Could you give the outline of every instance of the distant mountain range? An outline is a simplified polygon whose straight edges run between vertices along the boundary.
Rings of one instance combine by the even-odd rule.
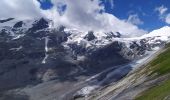
[[[168,26],[155,30],[151,32],[140,37],[124,37],[122,33],[118,32],[96,32],[92,30],[85,32],[75,29],[70,29],[64,26],[56,27],[52,27],[52,21],[42,18],[37,19],[33,20],[18,20],[14,18],[10,18],[6,19],[0,20],[0,95],[4,96],[8,94],[7,91],[11,91],[17,89],[22,89],[18,92],[23,92],[27,95],[33,98],[35,96],[28,91],[26,86],[31,86],[29,91],[34,91],[34,86],[44,84],[51,84],[50,82],[62,83],[63,82],[69,82],[75,85],[77,83],[84,81],[89,78],[93,77],[99,73],[104,72],[86,83],[78,87],[72,91],[77,91],[85,86],[89,84],[93,84],[100,83],[100,85],[107,85],[113,81],[116,81],[127,75],[129,71],[133,68],[133,65],[126,67],[121,68],[122,72],[120,71],[118,76],[113,75],[115,80],[105,80],[110,72],[119,69],[119,65],[127,65],[132,62],[135,63],[139,60],[143,59],[153,52],[159,50],[159,48],[164,47],[166,43],[168,43],[170,39],[170,27]],[[60,95],[65,93],[65,97],[71,97],[72,92],[67,94],[68,90],[73,88],[69,85],[63,84],[63,88],[60,89],[62,90],[54,95],[41,96],[38,96],[30,100],[51,100],[54,98],[64,98]],[[44,93],[41,91],[36,95],[41,95]],[[49,88],[47,85],[43,88]],[[22,100],[26,97],[21,97]],[[36,90],[41,89],[37,87]],[[68,89],[64,88],[68,86]],[[49,98],[51,99],[44,99]]]

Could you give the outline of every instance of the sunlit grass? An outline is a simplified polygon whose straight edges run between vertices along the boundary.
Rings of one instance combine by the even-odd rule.
[[[149,64],[149,69],[153,72],[151,74],[157,73],[158,75],[162,75],[166,74],[170,72],[170,48],[167,48],[167,50],[159,55],[158,56],[158,57]]]
[[[153,72],[149,75],[157,75],[154,77],[157,77],[170,73],[170,45],[169,43],[166,47],[167,50],[156,57],[156,59],[155,59],[149,63],[147,67],[147,71],[150,72],[150,71]],[[158,86],[155,86],[147,90],[140,94],[141,95],[137,97],[136,100],[169,100],[170,98],[170,79],[166,81]],[[165,98],[168,97],[168,99]]]
[[[170,98],[170,80],[167,80],[167,81],[163,83],[158,86],[152,87],[152,88],[148,90],[143,92],[144,93],[140,93],[143,94],[135,99],[136,100],[169,100]]]

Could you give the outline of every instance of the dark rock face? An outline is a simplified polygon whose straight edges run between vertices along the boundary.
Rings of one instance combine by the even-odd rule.
[[[108,67],[111,66],[124,64],[129,62],[131,61],[123,57],[124,56],[120,53],[122,49],[122,44],[118,42],[114,42],[110,44],[103,47],[104,48],[97,49],[91,52],[91,54],[88,54],[88,60],[87,60],[89,64],[89,67],[93,66],[94,67],[90,69],[93,69],[97,71],[96,69],[98,69],[100,72],[100,69],[104,69],[107,65]]]
[[[107,37],[107,39],[116,38],[120,38],[121,36],[122,35],[118,32],[114,33],[112,32],[106,33],[107,35],[106,39]]]
[[[137,55],[144,55],[147,48],[145,48],[145,46],[137,44],[135,41],[130,45],[130,49],[133,49],[133,52]],[[136,51],[138,52],[135,52]]]
[[[59,26],[58,29],[59,30],[57,31],[64,32],[65,26]]]
[[[84,55],[87,51],[89,49],[86,48],[82,45],[78,45],[75,43],[71,44],[69,44],[69,46],[72,51],[72,53],[73,51],[75,55]]]
[[[48,21],[43,18],[39,19],[41,20],[36,21],[33,25],[33,27],[29,29],[30,32],[34,32],[41,29],[48,28],[49,27],[48,22]]]
[[[89,41],[94,40],[96,38],[93,33],[93,31],[89,31],[88,34],[83,38]]]
[[[23,23],[23,21],[20,21],[16,23],[13,27],[14,28],[18,28],[22,27]]]
[[[148,42],[155,39],[155,37],[151,37],[149,38],[148,38],[140,40],[140,43],[143,48],[150,51],[151,50],[153,49],[151,48],[158,47],[162,47],[167,43],[159,39],[155,40],[154,43],[150,43]]]
[[[12,38],[8,32],[4,29],[3,28],[0,32],[0,41],[6,41],[11,39]]]
[[[29,97],[27,95],[13,94],[9,94],[11,95],[7,94],[3,97],[1,97],[1,95],[2,95],[4,94],[0,94],[0,98],[2,100],[29,100]]]
[[[0,23],[4,23],[8,21],[15,19],[13,18],[7,18],[9,19],[0,20]]]
[[[64,47],[60,44],[63,42],[67,40],[67,35],[63,32],[57,31],[59,30],[45,31],[43,30],[39,32],[33,32],[30,34],[31,33],[27,31],[24,33],[20,33],[26,35],[21,38],[15,39],[13,40],[9,33],[4,29],[5,30],[1,30],[0,35],[2,39],[0,41],[0,82],[0,91],[6,90],[19,87],[23,87],[29,84],[38,84],[38,83],[43,81],[44,73],[49,69],[55,69],[57,74],[53,78],[63,79],[57,76],[58,75],[64,77],[68,76],[63,72],[67,70],[70,71],[73,67],[74,69],[74,64],[72,64],[66,61],[62,60],[66,54]],[[47,28],[48,27],[48,23],[44,19],[40,19],[31,29],[35,30],[39,30],[43,28]],[[45,37],[49,38],[48,44],[47,44],[49,49],[47,53],[47,51],[45,51]],[[44,59],[46,52],[49,56],[47,60],[47,63],[43,64],[42,61]],[[15,28],[19,28],[23,22],[22,21],[17,23],[14,26]],[[60,66],[64,66],[66,65],[68,67],[61,69],[60,67]],[[39,73],[40,77],[36,75],[38,75]],[[45,80],[51,80],[49,79],[51,78],[47,79]],[[60,69],[62,70],[61,72]]]

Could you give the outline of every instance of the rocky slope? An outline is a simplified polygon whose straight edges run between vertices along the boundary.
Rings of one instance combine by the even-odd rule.
[[[144,64],[140,67],[136,69],[131,72],[125,77],[119,81],[115,82],[114,82],[111,84],[92,92],[92,93],[84,99],[89,100],[169,100],[170,98],[170,93],[169,88],[170,90],[169,82],[170,78],[170,74],[169,59],[170,49],[169,45],[163,48],[158,52],[154,55],[153,60],[152,59],[147,63]],[[81,99],[85,100],[82,98],[81,98]]]
[[[73,98],[79,96],[85,96],[90,94],[89,90],[94,90],[93,86],[97,88],[100,88],[109,84],[115,82],[119,80],[125,76],[131,71],[134,66],[141,62],[139,61],[145,58],[153,52],[164,46],[168,42],[170,29],[168,26],[152,32],[143,36],[136,38],[125,38],[121,33],[117,32],[95,32],[91,31],[85,32],[81,32],[80,30],[65,28],[67,27],[61,26],[56,28],[52,27],[52,23],[50,20],[42,18],[33,20],[27,20],[21,21],[13,18],[6,19],[0,20],[0,94],[3,100],[9,100],[5,97],[9,97],[17,100],[22,99],[35,100],[68,99]],[[161,36],[159,32],[163,32]],[[81,92],[85,90],[85,92]]]

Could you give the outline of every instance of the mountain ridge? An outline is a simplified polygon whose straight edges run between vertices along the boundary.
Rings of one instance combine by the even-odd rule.
[[[43,18],[37,20],[19,21],[17,20],[15,23],[15,19],[8,21],[0,25],[0,34],[1,38],[0,43],[3,45],[0,45],[0,79],[1,83],[0,92],[4,97],[6,92],[15,91],[19,89],[19,94],[24,93],[34,100],[42,98],[38,97],[34,98],[36,96],[28,91],[35,91],[35,88],[40,91],[44,91],[44,88],[49,91],[54,92],[54,91],[44,84],[50,84],[53,86],[55,85],[50,82],[57,81],[56,89],[64,89],[53,97],[49,92],[47,97],[43,95],[44,99],[51,98],[64,99],[60,94],[65,94],[65,98],[66,97],[70,98],[77,95],[76,93],[83,96],[89,94],[82,94],[78,91],[86,87],[96,85],[101,87],[123,78],[132,70],[134,65],[135,66],[139,64],[136,62],[147,57],[154,52],[158,50],[163,47],[168,41],[170,37],[167,35],[160,36],[146,35],[145,36],[128,38],[123,37],[121,33],[117,32],[92,32],[94,31],[81,32],[81,30],[71,29],[62,26],[54,28],[53,29],[51,21]],[[76,87],[72,87],[69,85],[74,85],[79,82],[84,84],[81,84]],[[72,91],[67,94],[68,90],[63,87],[69,87]],[[37,96],[42,95],[44,92],[36,92]],[[59,85],[62,82],[67,82],[71,84],[63,84],[63,86]],[[46,86],[41,90],[41,85]],[[31,88],[27,88],[28,85],[31,85]],[[164,27],[169,30],[170,27]],[[17,77],[17,83],[14,79]]]

